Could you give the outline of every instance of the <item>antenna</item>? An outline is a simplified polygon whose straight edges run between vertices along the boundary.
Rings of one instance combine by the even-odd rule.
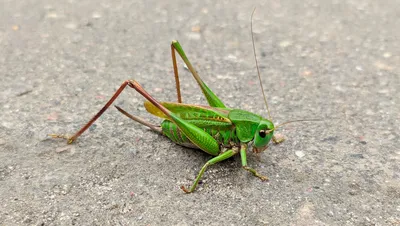
[[[255,12],[256,8],[257,7],[255,7],[251,15],[251,34],[252,40],[253,52],[255,60],[257,71],[258,76],[264,100],[267,109],[269,120],[273,121],[270,113],[269,108],[264,91],[261,79],[260,72],[259,68],[256,54],[254,38],[253,29],[253,16]]]
[[[284,125],[296,122],[303,122],[318,121],[325,121],[322,119],[302,119],[300,120],[292,120],[284,122],[274,127],[274,130]]]

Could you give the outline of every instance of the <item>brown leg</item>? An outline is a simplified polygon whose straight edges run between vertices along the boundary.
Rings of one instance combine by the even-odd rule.
[[[68,137],[64,135],[52,134],[48,135],[54,138],[62,138],[67,139],[68,144],[72,143],[84,132],[100,117],[122,92],[126,86],[133,88],[137,91],[154,105],[158,108],[164,113],[169,116],[170,112],[146,92],[136,81],[132,80],[128,80],[124,82],[123,82],[119,89],[118,89],[110,99],[96,115],[86,124],[77,132],[71,137]]]
[[[132,115],[127,112],[118,106],[115,106],[119,112],[120,112],[129,118],[139,123],[148,127],[152,130],[161,134],[162,134],[162,130],[160,126],[157,126],[137,116]]]
[[[182,103],[181,93],[180,88],[180,82],[178,72],[178,70],[176,58],[175,49],[172,43],[171,46],[171,53],[173,65],[175,78],[177,94],[177,99],[178,103]]]

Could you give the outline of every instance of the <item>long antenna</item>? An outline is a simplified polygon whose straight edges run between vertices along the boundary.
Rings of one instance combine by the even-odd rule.
[[[323,119],[302,119],[300,120],[292,120],[284,122],[274,127],[274,130],[284,125],[296,122],[303,122],[318,121],[323,121]]]
[[[255,7],[251,15],[251,31],[252,43],[254,56],[256,65],[257,71],[258,76],[261,88],[264,100],[268,113],[269,119],[270,120],[272,121],[272,118],[270,113],[269,108],[264,91],[261,79],[260,72],[259,68],[256,54],[254,38],[253,29],[253,16],[255,12],[256,8]]]

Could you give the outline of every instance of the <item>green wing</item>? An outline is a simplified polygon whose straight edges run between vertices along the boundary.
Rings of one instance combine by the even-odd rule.
[[[177,116],[184,120],[189,122],[195,125],[200,128],[211,128],[209,127],[218,128],[225,128],[232,127],[232,123],[228,116],[231,109],[223,108],[219,108],[206,106],[194,105],[178,103],[168,102],[160,102],[163,106],[172,112]],[[169,117],[167,116],[149,101],[145,101],[144,105],[147,111],[155,116],[169,120]]]

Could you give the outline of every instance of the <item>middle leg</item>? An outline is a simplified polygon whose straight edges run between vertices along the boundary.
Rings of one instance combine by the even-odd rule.
[[[198,183],[205,171],[207,167],[214,164],[227,159],[233,156],[238,153],[238,148],[234,148],[232,149],[227,151],[218,156],[215,157],[209,160],[201,169],[193,184],[188,191],[184,186],[181,186],[181,189],[186,193],[190,193],[194,191]]]
[[[254,169],[248,166],[247,163],[247,155],[246,150],[247,152],[247,146],[246,144],[242,144],[240,152],[242,163],[242,167],[246,170],[250,172],[255,176],[259,178],[263,181],[267,181],[268,179],[269,178],[260,174]]]

